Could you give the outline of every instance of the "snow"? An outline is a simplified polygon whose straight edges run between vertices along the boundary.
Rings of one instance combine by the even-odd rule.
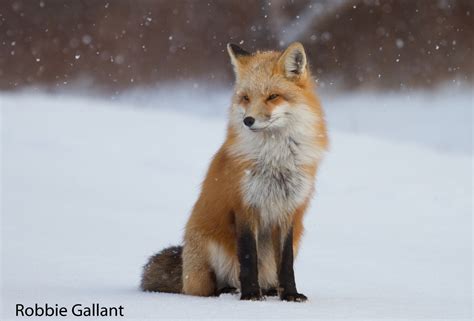
[[[15,304],[60,304],[69,308],[76,303],[124,306],[125,319],[271,319],[432,320],[436,319],[471,320],[472,310],[472,94],[466,90],[403,94],[326,95],[322,98],[329,120],[331,148],[321,168],[313,204],[306,217],[306,232],[295,267],[298,289],[310,298],[305,304],[280,302],[272,297],[263,302],[239,302],[238,296],[224,295],[218,298],[199,298],[180,295],[139,292],[138,286],[141,269],[148,256],[166,246],[180,243],[185,223],[210,159],[224,139],[226,106],[230,100],[228,89],[215,94],[205,91],[165,90],[152,94],[136,93],[113,101],[81,95],[58,95],[33,92],[0,95],[2,123],[2,320],[14,320]]]

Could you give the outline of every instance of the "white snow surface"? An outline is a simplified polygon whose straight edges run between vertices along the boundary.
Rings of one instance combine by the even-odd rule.
[[[2,258],[2,320],[15,320],[15,305],[58,304],[68,308],[77,303],[124,307],[125,319],[213,319],[412,320],[470,320],[472,316],[472,93],[468,90],[401,94],[327,95],[322,101],[327,113],[331,146],[318,175],[317,192],[305,219],[306,231],[295,267],[298,289],[309,297],[308,303],[289,303],[270,298],[262,302],[240,302],[237,295],[224,295],[218,298],[203,298],[172,294],[143,293],[138,288],[142,266],[150,255],[167,246],[180,243],[184,226],[211,158],[224,139],[229,90],[214,94],[205,90],[193,92],[183,89],[163,91],[153,94],[137,93],[115,100],[33,92],[0,93],[2,148],[2,214],[1,218]]]

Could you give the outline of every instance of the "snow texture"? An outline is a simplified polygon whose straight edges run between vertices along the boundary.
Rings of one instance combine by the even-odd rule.
[[[202,298],[180,295],[140,292],[138,286],[142,266],[150,255],[166,246],[180,243],[184,227],[210,159],[225,137],[226,112],[230,99],[228,91],[216,94],[183,89],[152,94],[136,94],[115,101],[81,96],[34,93],[0,94],[2,125],[2,211],[1,224],[2,246],[2,320],[15,320],[15,304],[59,304],[68,307],[76,303],[125,306],[125,319],[247,319],[456,320],[471,320],[472,314],[472,94],[465,90],[407,94],[328,96],[323,99],[329,122],[331,146],[319,174],[316,194],[305,220],[306,231],[295,267],[298,289],[309,297],[308,303],[289,303],[270,298],[263,302],[240,302],[236,295],[224,295],[218,298]]]

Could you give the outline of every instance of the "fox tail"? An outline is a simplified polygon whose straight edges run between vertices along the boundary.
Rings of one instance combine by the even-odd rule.
[[[153,255],[148,261],[144,267],[140,286],[143,291],[176,293],[182,293],[182,267],[183,263],[182,258],[182,246],[173,246],[163,250],[157,254]]]

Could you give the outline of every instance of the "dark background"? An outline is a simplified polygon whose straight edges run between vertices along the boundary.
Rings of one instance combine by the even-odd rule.
[[[52,89],[57,88],[89,88],[117,92],[135,87],[156,87],[166,82],[187,81],[231,85],[232,74],[225,47],[226,43],[233,42],[248,50],[267,49],[282,49],[293,41],[301,41],[307,49],[313,71],[321,87],[352,89],[378,89],[431,88],[443,83],[471,83],[474,69],[473,49],[474,29],[473,25],[474,1],[468,0],[359,0],[351,1],[305,0],[293,1],[281,0],[263,1],[119,0],[110,1],[84,0],[2,0],[0,6],[0,89],[9,90],[28,87]]]

